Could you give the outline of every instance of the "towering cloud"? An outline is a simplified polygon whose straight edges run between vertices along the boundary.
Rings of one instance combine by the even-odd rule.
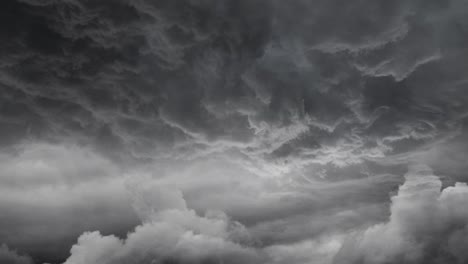
[[[468,198],[468,186],[464,183],[458,183],[441,191],[441,183],[438,177],[434,176],[427,166],[416,166],[411,169],[406,176],[406,182],[400,187],[397,195],[392,197],[391,214],[389,221],[385,223],[373,226],[363,232],[358,232],[347,239],[335,259],[335,263],[466,263],[468,256],[464,249],[468,240],[468,211],[465,205]]]
[[[242,224],[228,219],[226,215],[220,212],[209,212],[204,216],[197,215],[195,211],[188,208],[181,192],[168,186],[150,185],[151,186],[132,186],[135,209],[142,218],[143,224],[138,226],[122,240],[114,236],[103,236],[98,232],[89,232],[82,235],[78,238],[78,243],[72,247],[70,256],[64,264],[147,263],[234,263],[256,263],[260,262],[260,256],[248,246],[253,243],[248,232]]]

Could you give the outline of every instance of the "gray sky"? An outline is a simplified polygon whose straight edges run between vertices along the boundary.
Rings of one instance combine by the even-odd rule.
[[[0,9],[0,263],[23,264],[61,263],[70,264],[223,263],[270,264],[423,264],[467,263],[468,229],[467,123],[468,113],[468,1],[462,0],[354,0],[290,0],[3,0]]]

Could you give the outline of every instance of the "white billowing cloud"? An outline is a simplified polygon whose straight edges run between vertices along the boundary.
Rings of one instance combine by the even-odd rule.
[[[191,211],[171,211],[164,214],[164,220],[148,222],[137,227],[134,232],[129,234],[125,240],[121,240],[113,236],[103,236],[98,232],[85,233],[78,239],[78,243],[72,247],[70,256],[64,264],[91,264],[122,263],[163,263],[172,259],[186,263],[197,263],[204,260],[222,260],[226,263],[252,263],[260,258],[254,250],[228,240],[227,222],[222,219],[204,218],[197,216]]]
[[[463,248],[468,240],[468,209],[465,204],[468,199],[468,186],[464,183],[458,183],[441,191],[442,184],[439,178],[432,175],[432,171],[427,166],[414,166],[406,176],[406,182],[401,186],[397,195],[392,198],[391,214],[389,222],[373,226],[362,232],[357,233],[347,238],[335,259],[334,263],[466,263],[468,256]]]
[[[270,260],[270,263],[281,264],[285,263],[294,264],[304,264],[308,263],[321,264],[327,264],[332,262],[333,257],[341,247],[343,236],[331,236],[312,240],[307,240],[296,243],[283,245],[273,245],[264,249]]]
[[[323,191],[310,189],[302,193],[290,186],[274,187],[272,183],[266,186],[266,179],[260,177],[256,179],[246,171],[237,170],[226,162],[212,161],[209,165],[205,163],[180,166],[176,170],[158,171],[152,176],[133,175],[129,179],[128,186],[133,199],[133,206],[143,222],[123,239],[110,235],[104,235],[99,232],[89,232],[82,234],[72,249],[66,264],[123,263],[196,263],[293,263],[297,264],[314,263],[331,263],[334,255],[340,249],[346,228],[355,217],[349,212],[338,213],[346,204],[338,205],[336,201],[343,199],[337,193],[345,189],[350,189],[351,185],[327,187]],[[323,214],[330,208],[334,213],[334,222],[330,222],[327,216],[321,217],[312,213],[319,210]],[[338,226],[342,227],[331,235],[329,229],[317,236],[317,229],[325,229]],[[363,186],[363,190],[375,185],[371,181],[355,183]],[[249,219],[244,224],[232,219]],[[323,198],[320,203],[314,197],[318,195]],[[367,216],[375,214],[372,209]],[[251,216],[245,216],[246,212],[250,212]],[[345,198],[353,194],[344,194]]]
[[[355,210],[353,202],[350,208],[340,200],[353,194],[345,191],[361,185],[362,190],[372,189],[380,180],[340,184],[324,184],[308,188],[285,184],[288,180],[265,178],[254,174],[236,164],[223,159],[201,160],[190,163],[168,163],[161,167],[155,166],[136,170],[130,169],[125,173],[114,163],[85,147],[38,143],[19,146],[13,154],[3,154],[0,161],[4,171],[0,172],[0,208],[2,212],[0,219],[9,225],[0,232],[3,240],[13,247],[30,254],[35,257],[44,254],[66,258],[77,237],[89,230],[99,230],[100,234],[87,232],[80,241],[97,240],[105,236],[104,241],[120,241],[120,247],[128,247],[132,236],[135,240],[154,229],[154,236],[148,239],[159,241],[161,247],[172,248],[178,245],[179,249],[169,254],[164,251],[152,252],[148,257],[168,257],[202,259],[215,257],[220,253],[223,260],[234,254],[238,258],[262,259],[270,253],[260,249],[263,239],[269,239],[279,245],[303,252],[308,242],[301,246],[302,241],[315,236],[319,230],[328,230],[351,220],[353,227],[363,217],[333,212],[345,207],[349,210]],[[119,238],[140,223],[142,223],[125,241]],[[375,223],[378,211],[371,209],[366,215]],[[70,257],[70,261],[76,261],[77,255],[86,254],[84,249]],[[149,178],[139,177],[142,171],[151,172]],[[326,219],[330,214],[337,215],[332,222]],[[159,237],[167,237],[170,241],[160,241]],[[86,246],[88,242],[79,242],[76,248],[80,245]],[[134,242],[137,249],[141,242]]]
[[[0,247],[0,263],[5,264],[33,264],[33,263],[32,259],[28,256],[22,255],[15,251],[10,249],[7,245],[3,244]]]
[[[86,232],[80,236],[65,264],[176,263],[275,263],[292,263],[296,264],[317,263],[329,264],[356,263],[439,263],[436,261],[450,261],[454,263],[464,263],[468,257],[463,246],[468,240],[468,211],[464,205],[468,197],[468,186],[458,183],[441,191],[441,181],[426,166],[413,166],[405,177],[406,181],[391,200],[390,215],[388,222],[376,225],[372,222],[367,222],[371,227],[362,229],[362,225],[347,226],[339,221],[331,223],[335,228],[319,234],[309,233],[308,228],[313,228],[318,215],[298,216],[294,222],[294,208],[288,213],[292,218],[281,217],[283,207],[294,204],[281,199],[269,199],[279,207],[271,216],[259,218],[254,226],[237,222],[234,208],[239,206],[232,198],[228,199],[233,204],[228,204],[219,196],[220,191],[231,197],[233,192],[242,191],[248,196],[250,190],[243,186],[248,183],[254,186],[250,191],[266,192],[257,197],[257,203],[250,197],[245,197],[248,201],[236,201],[242,203],[252,201],[252,209],[261,210],[266,206],[264,197],[268,189],[257,180],[239,175],[238,185],[232,184],[237,178],[230,174],[237,172],[225,164],[210,163],[210,173],[206,173],[208,168],[201,165],[193,165],[178,168],[179,175],[171,169],[167,175],[140,177],[132,175],[126,183],[134,209],[142,222],[124,238],[106,234],[102,231]],[[325,213],[330,205],[334,214],[317,221],[325,221],[329,217],[339,217],[356,209],[344,204],[340,207],[332,202],[335,198],[329,197],[331,204],[323,207],[317,204],[315,209]],[[277,226],[278,235],[273,234],[270,229],[257,228],[263,223],[267,224],[275,219],[286,222]],[[312,199],[300,199],[287,195],[295,203],[312,202]],[[344,188],[337,186],[339,190],[327,189],[327,191],[343,193]],[[208,199],[203,202],[201,193],[205,193]],[[346,230],[361,230],[348,235]],[[284,186],[283,191],[295,191]],[[307,217],[313,218],[307,223]],[[220,211],[209,211],[213,208]],[[295,232],[302,229],[301,234]]]
[[[449,260],[453,263],[464,263],[468,258],[463,246],[468,240],[468,210],[463,206],[468,197],[468,186],[460,183],[441,191],[441,181],[425,166],[412,167],[406,176],[406,180],[392,200],[390,221],[347,236],[347,230],[361,230],[363,220],[374,218],[365,224],[374,224],[382,210],[369,205],[382,202],[384,190],[377,196],[370,195],[369,190],[388,184],[396,184],[398,180],[385,176],[351,181],[347,184],[340,182],[300,188],[289,185],[281,186],[229,163],[215,160],[168,168],[166,172],[158,171],[146,179],[133,174],[126,178],[117,176],[122,172],[112,163],[85,148],[44,144],[34,144],[18,150],[16,154],[2,156],[4,171],[0,178],[4,183],[0,205],[3,211],[16,213],[15,218],[29,219],[34,213],[36,221],[14,224],[8,229],[23,231],[12,246],[25,241],[32,244],[47,233],[51,240],[59,241],[66,235],[79,234],[85,230],[101,230],[83,233],[72,248],[66,264],[123,263],[166,263],[172,261],[179,263],[221,262],[228,263],[293,263],[297,264],[316,263],[428,263],[427,258]],[[128,221],[128,213],[119,204],[131,204],[142,222],[123,239],[102,224],[118,225]],[[83,221],[88,223],[70,231],[62,223]],[[24,208],[31,208],[29,214],[15,208],[19,204]],[[22,181],[20,185],[11,183],[15,178]],[[246,223],[234,220],[252,218]],[[379,201],[365,202],[376,197]],[[56,220],[44,215],[55,215]],[[42,231],[36,226],[47,226]],[[370,208],[365,216],[352,215],[365,213]],[[72,220],[79,211],[80,217]],[[342,200],[356,201],[348,204]],[[34,188],[33,192],[21,192]],[[317,232],[321,228],[326,231]]]
[[[135,195],[134,205],[139,215],[143,217],[143,223],[135,228],[133,232],[129,233],[125,239],[120,239],[114,236],[104,236],[97,232],[87,232],[80,236],[76,245],[72,247],[70,256],[64,264],[79,264],[162,263],[173,261],[177,263],[199,263],[205,261],[213,261],[225,263],[259,263],[263,257],[255,250],[249,246],[254,244],[245,227],[239,223],[231,220],[222,212],[208,212],[203,216],[199,216],[195,211],[188,208],[180,191],[169,186],[156,186],[151,187],[145,186],[135,186],[132,191]]]

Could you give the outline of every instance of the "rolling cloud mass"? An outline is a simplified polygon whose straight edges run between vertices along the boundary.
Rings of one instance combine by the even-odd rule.
[[[289,0],[2,0],[0,11],[0,264],[398,264],[468,264],[468,132],[468,0]]]

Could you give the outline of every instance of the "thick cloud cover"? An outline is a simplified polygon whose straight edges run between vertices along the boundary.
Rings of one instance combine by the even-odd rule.
[[[193,158],[207,155],[229,153],[231,157],[267,175],[278,174],[313,163],[343,166],[406,151],[456,131],[466,112],[464,61],[458,59],[466,53],[464,1],[453,0],[444,5],[429,1],[364,1],[343,4],[339,1],[247,1],[57,1],[9,0],[4,3],[1,64],[3,144],[10,145],[26,137],[43,140],[72,140],[81,144],[91,144],[100,151],[125,161],[130,159]]]
[[[0,9],[0,242],[2,255],[23,259],[10,248],[29,255],[38,263],[144,263],[150,260],[163,263],[418,263],[467,262],[460,245],[466,245],[465,217],[458,208],[465,199],[467,137],[468,95],[467,91],[468,3],[464,0],[358,0],[354,1],[326,0],[3,0]],[[416,168],[413,164],[426,164],[433,172]]]

